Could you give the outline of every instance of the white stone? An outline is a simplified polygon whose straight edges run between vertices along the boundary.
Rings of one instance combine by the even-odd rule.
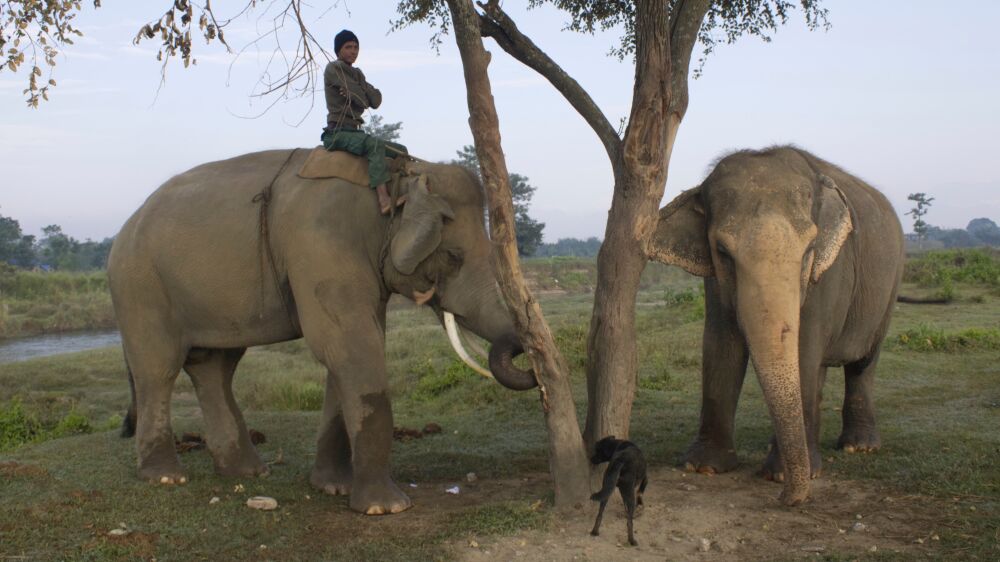
[[[261,510],[273,510],[278,507],[278,503],[274,498],[262,496],[256,496],[247,500],[246,505],[251,508]]]

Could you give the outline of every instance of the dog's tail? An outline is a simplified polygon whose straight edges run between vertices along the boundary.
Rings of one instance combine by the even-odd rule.
[[[615,489],[624,465],[624,460],[620,458],[613,458],[607,468],[604,476],[601,490],[590,497],[594,501],[606,502],[610,497]]]

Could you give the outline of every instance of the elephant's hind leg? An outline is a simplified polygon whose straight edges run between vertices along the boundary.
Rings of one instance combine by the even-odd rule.
[[[252,476],[268,473],[267,466],[263,463],[251,441],[243,417],[232,393],[232,381],[237,364],[245,352],[245,348],[223,349],[196,349],[189,351],[184,367],[192,380],[203,414],[207,445],[213,459],[216,472],[226,476]]]
[[[135,429],[139,474],[141,478],[155,483],[168,484],[184,484],[187,479],[176,453],[170,414],[170,402],[174,382],[180,371],[184,355],[178,343],[167,340],[146,340],[135,343],[128,330],[122,330],[127,361],[133,375],[136,412]]]
[[[331,495],[350,495],[353,472],[351,464],[351,447],[335,377],[332,373],[328,373],[322,420],[318,441],[316,463],[310,477],[310,483],[315,487]]]
[[[873,398],[874,373],[881,350],[876,349],[870,356],[856,362],[845,365],[845,397],[842,411],[843,419],[843,428],[836,447],[850,453],[875,451],[880,448],[880,436],[876,426],[876,419]]]

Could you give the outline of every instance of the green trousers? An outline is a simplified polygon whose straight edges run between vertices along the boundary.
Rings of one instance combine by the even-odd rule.
[[[397,143],[382,140],[358,130],[338,129],[332,131],[325,130],[321,136],[324,147],[329,151],[342,150],[368,159],[369,181],[370,187],[374,188],[388,181],[390,177],[385,161],[385,157],[394,158],[401,154],[408,154],[406,147]],[[386,146],[394,149],[387,151]]]

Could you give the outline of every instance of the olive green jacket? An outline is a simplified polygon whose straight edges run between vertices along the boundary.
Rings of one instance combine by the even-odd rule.
[[[326,126],[330,129],[345,127],[352,128],[359,128],[364,121],[361,117],[366,108],[379,108],[382,98],[380,91],[367,82],[363,72],[358,68],[347,64],[337,59],[327,65],[324,72],[324,88],[328,114]],[[346,97],[341,93],[341,88],[348,93]]]

